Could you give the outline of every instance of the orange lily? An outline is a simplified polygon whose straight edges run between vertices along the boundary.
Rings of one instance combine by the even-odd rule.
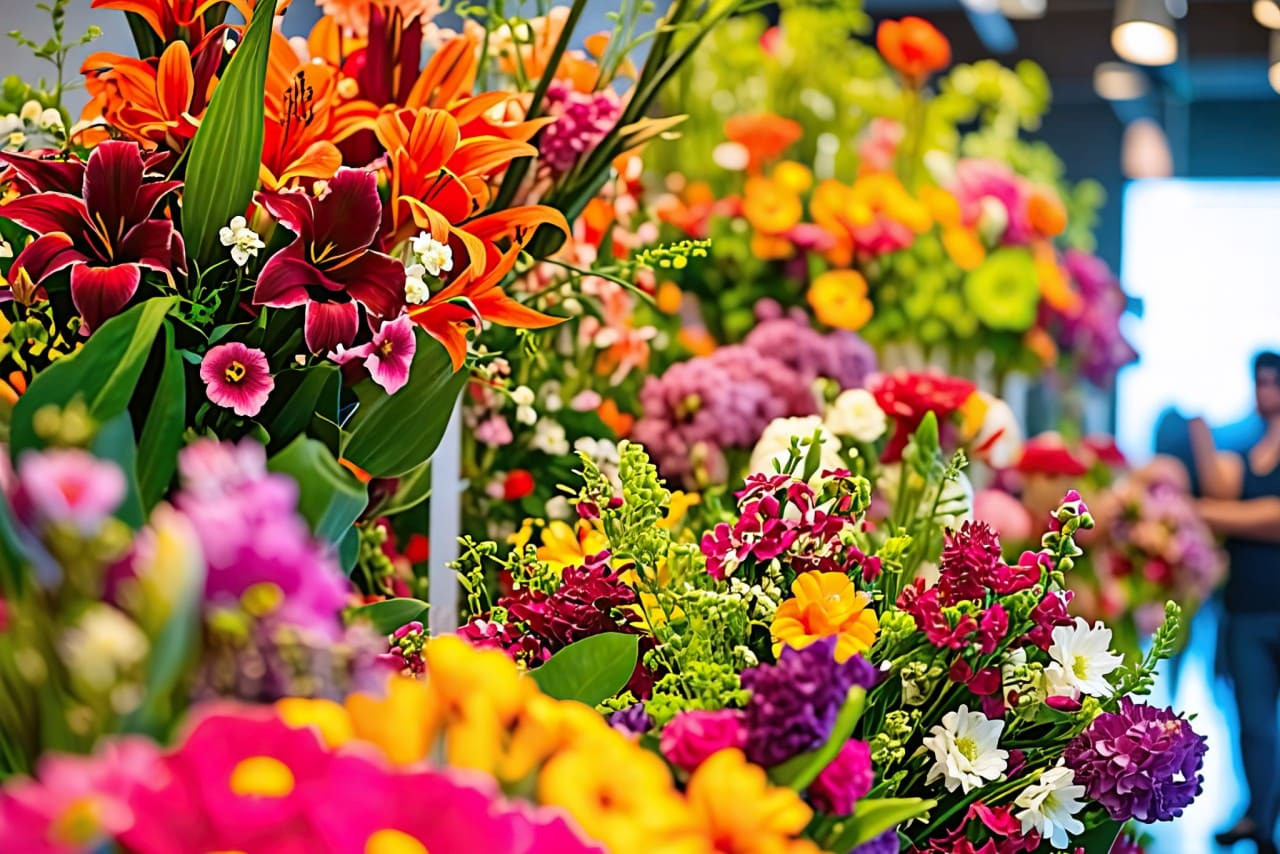
[[[326,180],[332,177],[343,162],[336,144],[371,124],[377,113],[377,107],[367,101],[342,99],[340,90],[342,80],[338,68],[327,64],[301,61],[287,40],[281,34],[273,33],[266,81],[265,132],[260,178],[265,189],[278,190],[302,178]]]
[[[204,16],[208,10],[225,2],[235,8],[249,21],[254,4],[248,0],[91,0],[91,8],[111,9],[134,13],[141,17],[166,44],[181,39],[196,44],[206,35]]]
[[[101,118],[125,136],[142,144],[159,144],[179,152],[194,134],[214,89],[222,49],[218,38],[203,41],[193,55],[184,41],[173,41],[157,60],[141,60],[112,53],[100,52],[89,55],[81,69],[91,98],[83,113],[85,119]]]

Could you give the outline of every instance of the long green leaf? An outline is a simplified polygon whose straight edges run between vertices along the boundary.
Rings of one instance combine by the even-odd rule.
[[[362,405],[348,423],[341,456],[375,477],[398,477],[413,470],[429,459],[442,438],[454,405],[467,378],[466,371],[454,372],[448,355],[441,345],[421,330],[416,330],[417,348],[408,383],[394,395],[376,394],[367,405]]]
[[[275,4],[274,0],[258,0],[248,26],[215,90],[198,130],[189,146],[182,206],[182,225],[188,253],[203,270],[216,261],[219,255],[218,230],[234,216],[244,214],[257,187],[264,140],[264,93]]]
[[[83,397],[90,417],[102,423],[125,411],[135,390],[164,318],[175,302],[175,297],[148,300],[109,320],[93,333],[80,351],[57,361],[37,376],[14,409],[10,440],[10,452],[15,460],[22,451],[40,446],[34,427],[34,414],[47,405],[64,406],[77,397]]]
[[[269,451],[276,451],[284,448],[305,431],[315,412],[320,411],[317,405],[331,390],[335,408],[339,387],[338,365],[331,363],[322,363],[300,370],[286,370],[277,375],[271,399],[267,404],[273,409],[270,415],[259,419],[270,436]]]
[[[541,666],[531,671],[530,675],[544,693],[556,699],[578,701],[593,707],[616,694],[625,687],[635,667],[638,657],[638,635],[611,632],[587,637],[560,650]]]
[[[865,707],[866,690],[855,685],[850,690],[834,724],[828,740],[817,750],[798,755],[768,770],[769,777],[777,784],[802,791],[834,760],[843,746],[849,739]]]
[[[163,496],[173,477],[176,467],[177,452],[182,443],[186,411],[184,365],[181,357],[174,347],[174,329],[167,322],[164,326],[165,335],[163,368],[144,423],[138,447],[138,487],[143,507],[149,511]]]
[[[114,515],[135,530],[141,527],[145,518],[138,485],[137,464],[137,452],[131,418],[127,412],[122,412],[100,426],[90,447],[94,455],[103,460],[110,460],[120,468],[125,477],[126,491],[120,506]]]
[[[1106,817],[1102,824],[1089,829],[1080,837],[1074,841],[1073,848],[1081,849],[1087,854],[1109,854],[1112,847],[1122,828],[1121,823]]]
[[[268,467],[271,471],[290,475],[299,484],[299,512],[309,523],[314,533],[335,547],[343,538],[367,505],[367,489],[339,465],[327,447],[316,440],[301,435],[282,451],[269,459]]]
[[[845,823],[836,839],[825,846],[830,851],[848,851],[924,813],[936,806],[936,801],[917,798],[864,799],[857,803],[855,815]]]
[[[354,620],[364,619],[370,621],[377,632],[384,635],[388,635],[407,623],[425,620],[429,605],[421,600],[410,598],[394,598],[361,606],[353,611]]]

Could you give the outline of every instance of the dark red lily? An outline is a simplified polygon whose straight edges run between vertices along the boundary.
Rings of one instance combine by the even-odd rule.
[[[400,261],[372,249],[381,223],[381,205],[373,173],[342,167],[329,182],[324,194],[317,199],[304,191],[259,192],[257,199],[273,217],[298,237],[268,260],[259,277],[252,297],[255,304],[279,307],[306,306],[304,329],[307,346],[314,353],[324,353],[340,345],[351,346],[359,330],[360,306],[373,318],[394,318],[404,307],[405,270]]]
[[[0,153],[0,159],[14,170],[22,184],[36,190],[0,206],[0,215],[40,235],[18,254],[10,271],[10,281],[24,280],[25,287],[40,287],[52,274],[70,268],[70,295],[88,333],[122,310],[137,292],[143,268],[161,272],[171,279],[175,270],[186,274],[183,241],[170,220],[155,215],[161,198],[181,184],[148,174],[140,148],[133,142],[107,141],[94,148],[86,163],[75,159],[57,163],[22,154]]]

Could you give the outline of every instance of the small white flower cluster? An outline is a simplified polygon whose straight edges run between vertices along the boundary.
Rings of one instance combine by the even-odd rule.
[[[431,235],[424,231],[411,239],[409,248],[411,257],[405,266],[406,272],[405,297],[408,304],[419,305],[424,303],[430,298],[430,289],[425,280],[427,275],[437,278],[453,269],[454,263],[452,248],[448,245],[434,239]]]
[[[55,108],[45,108],[36,100],[29,100],[23,104],[19,112],[0,115],[0,137],[4,150],[15,151],[31,148],[40,148],[51,147],[51,143],[60,143],[65,136],[65,128],[61,114]]]
[[[766,577],[756,584],[750,585],[740,578],[735,577],[729,579],[730,594],[746,602],[748,606],[748,613],[752,618],[767,622],[772,621],[774,614],[779,606],[780,601],[784,598],[782,590],[774,579]]]
[[[222,245],[230,248],[230,254],[235,264],[239,267],[246,266],[250,257],[258,256],[258,250],[265,248],[265,244],[257,233],[248,227],[245,217],[236,215],[232,218],[227,226],[222,227],[219,231],[219,239]]]
[[[526,385],[520,385],[511,391],[511,401],[516,404],[516,421],[522,424],[533,426],[537,421],[539,416],[533,406],[535,399],[534,392]]]
[[[567,439],[565,429],[559,422],[549,418],[538,419],[534,429],[534,433],[529,445],[534,449],[553,456],[568,454],[570,450],[570,445]]]
[[[619,472],[620,464],[620,451],[614,442],[605,438],[582,437],[574,441],[573,447],[577,453],[584,454],[594,462],[604,476],[617,487],[621,485]]]

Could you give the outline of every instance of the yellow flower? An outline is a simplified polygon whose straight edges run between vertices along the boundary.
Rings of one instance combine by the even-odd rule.
[[[678,528],[690,509],[701,504],[701,495],[696,492],[686,492],[677,490],[670,493],[666,516],[657,523],[659,527],[672,532]]]
[[[331,700],[290,697],[276,702],[276,710],[284,724],[297,729],[313,726],[328,748],[339,748],[355,738],[355,732],[350,715],[343,706]]]
[[[675,282],[668,280],[663,282],[658,286],[655,298],[655,302],[658,309],[665,314],[674,315],[679,311],[683,301],[683,294],[681,288]]]
[[[803,206],[797,192],[780,181],[758,176],[747,179],[742,204],[742,214],[756,230],[768,234],[780,234],[787,231],[799,223],[803,214]]]
[[[940,226],[947,227],[957,226],[961,224],[961,213],[958,201],[953,194],[938,187],[926,185],[920,189],[920,199],[925,205],[934,219]]]
[[[962,441],[968,441],[976,436],[981,429],[986,419],[990,406],[988,398],[976,390],[968,396],[958,411],[960,418],[960,434]]]
[[[585,520],[580,520],[574,527],[563,521],[555,520],[548,523],[541,536],[542,545],[537,549],[537,557],[553,569],[558,571],[568,566],[581,564],[587,556],[594,555],[608,548],[609,544],[603,532]]]
[[[794,838],[802,832],[812,816],[812,811],[794,790],[771,786],[763,768],[748,763],[741,750],[727,749],[715,753],[699,766],[689,781],[686,796],[695,820],[710,842],[713,851],[737,854],[763,854],[775,852],[798,854],[821,851],[811,841]]]
[[[1032,246],[1035,268],[1041,295],[1048,304],[1058,311],[1069,314],[1074,314],[1080,310],[1082,301],[1079,293],[1074,290],[1067,275],[1058,263],[1056,254],[1051,244],[1042,242]]]
[[[867,295],[867,282],[860,272],[852,270],[833,270],[821,274],[812,281],[808,293],[808,301],[820,322],[832,327],[854,331],[861,329],[871,319],[874,309]]]
[[[976,233],[972,229],[956,226],[944,228],[941,237],[943,246],[953,263],[962,270],[970,272],[980,267],[986,257],[986,250]]]
[[[797,194],[807,192],[813,184],[813,175],[811,170],[805,165],[796,161],[785,160],[778,163],[773,170],[773,179],[787,189]]]
[[[852,581],[844,573],[811,571],[797,576],[791,587],[793,598],[784,601],[777,610],[771,627],[775,655],[779,654],[784,644],[796,648],[801,648],[821,638],[837,636],[835,653],[837,660],[843,661],[855,654],[869,649],[874,641],[879,628],[876,614],[870,607],[870,598],[855,588]]]
[[[430,752],[439,734],[440,714],[433,692],[425,682],[398,676],[390,679],[384,696],[378,697],[368,694],[353,694],[347,697],[344,705],[356,737],[377,746],[393,764],[407,764],[422,760]],[[302,713],[296,706],[290,711],[297,717]]]

